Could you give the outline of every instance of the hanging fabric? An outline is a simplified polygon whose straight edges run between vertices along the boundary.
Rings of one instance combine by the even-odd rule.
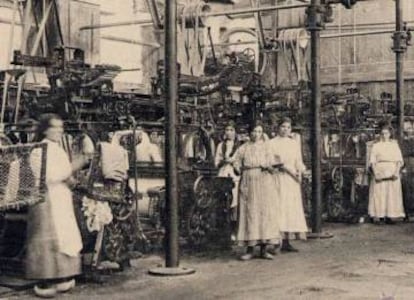
[[[203,14],[211,9],[204,1],[195,1],[193,2],[188,2],[179,8],[179,14],[181,14],[181,21],[180,32],[182,48],[184,52],[184,58],[180,55],[178,59],[181,66],[181,73],[186,75],[199,76],[203,75],[204,71],[204,68],[208,52],[208,47],[203,46],[208,37],[208,32],[204,25],[205,21]]]
[[[297,83],[308,79],[306,68],[307,63],[306,54],[306,50],[309,43],[309,35],[305,29],[288,29],[280,31],[278,40],[282,47],[283,58],[285,62],[287,69],[290,84],[293,85],[297,84]],[[293,77],[293,71],[296,74]],[[297,82],[293,82],[296,78]]]

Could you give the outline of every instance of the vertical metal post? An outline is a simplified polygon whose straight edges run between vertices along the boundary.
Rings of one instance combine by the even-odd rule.
[[[277,39],[278,38],[279,20],[279,12],[277,9],[272,15],[272,37],[273,39]],[[275,88],[278,84],[278,54],[276,51],[273,55],[274,72],[275,76],[274,84]],[[277,0],[273,0],[271,4],[271,5],[275,6],[277,4]]]
[[[403,138],[404,118],[404,78],[403,74],[404,70],[404,56],[405,48],[402,44],[403,41],[402,38],[404,28],[403,19],[402,7],[401,0],[395,0],[396,24],[396,31],[394,35],[394,50],[396,57],[396,95],[398,118],[398,138],[401,143]]]
[[[165,73],[164,77],[166,109],[165,114],[167,121],[165,127],[166,136],[165,153],[166,169],[167,173],[166,182],[166,213],[167,215],[165,253],[165,268],[157,268],[149,270],[150,275],[165,276],[176,276],[193,274],[196,270],[188,268],[179,268],[179,229],[178,206],[178,193],[177,150],[177,120],[178,84],[177,49],[177,26],[176,22],[177,8],[177,4],[176,0],[169,0],[165,2],[165,21],[164,25],[165,33],[165,57],[164,59]]]
[[[166,133],[166,166],[167,172],[166,191],[166,201],[168,218],[168,222],[166,239],[166,267],[178,267],[179,262],[178,253],[179,248],[178,241],[178,195],[177,188],[178,184],[177,177],[177,132],[176,134],[177,112],[178,82],[177,57],[177,38],[176,21],[177,7],[176,0],[170,0],[165,2],[165,76],[164,80],[165,84],[166,109]]]
[[[321,168],[321,123],[320,118],[321,96],[320,63],[320,37],[321,25],[318,20],[319,18],[319,14],[318,9],[321,3],[321,0],[312,0],[311,5],[308,11],[309,17],[309,30],[311,34],[311,38],[310,42],[311,46],[311,73],[312,87],[311,91],[312,107],[312,178],[312,232],[315,234],[320,234],[321,230],[322,222],[321,218],[322,214],[321,179],[322,175]]]

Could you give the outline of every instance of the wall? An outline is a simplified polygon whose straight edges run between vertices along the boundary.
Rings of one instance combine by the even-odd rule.
[[[360,86],[370,97],[378,97],[383,90],[394,93],[395,69],[395,55],[392,49],[392,33],[378,35],[332,38],[321,38],[321,79],[323,84],[337,87],[355,85]],[[322,36],[326,34],[372,30],[395,29],[395,2],[387,0],[359,2],[350,11],[341,5],[334,6],[334,22],[327,24],[327,28],[321,32]],[[305,14],[304,9],[295,9],[293,10],[279,12],[279,26],[304,26],[305,20]],[[405,78],[409,81],[414,79],[414,47],[409,47],[405,57],[405,68],[404,72]],[[403,0],[403,7],[404,21],[411,21],[410,25],[414,27],[414,0]],[[279,53],[278,76],[278,84],[282,83],[287,76],[283,53]],[[406,98],[414,100],[414,95],[413,85],[408,82],[406,89]],[[375,24],[378,23],[389,23],[384,25],[370,25],[361,26],[361,24]],[[309,60],[309,48],[307,54]]]
[[[221,17],[212,17],[207,19],[204,28],[199,29],[200,44],[208,47],[202,48],[202,52],[206,51],[211,52],[210,44],[206,34],[207,27],[210,27],[212,39],[214,43],[218,43],[225,42],[221,39],[224,31],[239,28],[244,28],[255,29],[255,22],[254,18],[240,18],[230,19],[223,16]],[[162,33],[155,33],[153,26],[142,26],[142,37],[151,42],[158,42],[161,46],[159,50],[145,48],[142,58],[144,76],[143,77],[143,82],[148,87],[151,77],[156,75],[155,65],[157,61],[163,58],[164,37]],[[189,64],[185,46],[186,41],[191,40],[194,35],[194,29],[183,30],[182,26],[178,24],[177,51],[178,61],[182,67],[182,74],[191,75],[190,71],[187,67]],[[251,48],[258,52],[258,43],[246,44],[240,46],[230,46],[226,47],[216,46],[215,50],[218,60],[225,53],[232,51],[239,51],[240,49]],[[247,41],[255,40],[250,34],[243,33],[236,33],[226,42]],[[212,11],[230,10],[232,5],[210,4]],[[197,50],[194,44],[190,42],[190,51]]]
[[[88,30],[78,30],[83,26],[100,25],[100,5],[88,1],[68,0],[60,0],[59,5],[61,25],[65,42],[65,44],[71,47],[82,48],[85,52],[85,60],[89,63],[93,65],[100,62],[100,29]]]
[[[130,71],[120,73],[114,80],[114,86],[115,90],[120,91],[142,90],[142,65],[141,60],[142,54],[146,47],[137,44],[136,42],[144,40],[141,35],[141,27],[138,25],[107,27],[99,29],[100,39],[100,58],[99,62],[103,64],[111,64],[118,65]],[[150,18],[148,14],[142,13],[137,8],[135,10],[133,1],[119,0],[115,2],[111,0],[90,0],[100,5],[101,17],[101,24],[107,24],[138,20],[146,20]],[[124,42],[112,40],[115,38],[126,40]]]
[[[99,24],[99,6],[88,2],[73,0],[58,0],[59,19],[61,24],[64,46],[77,47],[85,50],[85,56],[88,63],[94,64],[99,62],[100,45],[99,40],[99,32],[78,31],[81,26],[90,25],[93,23]],[[3,38],[3,42],[0,47],[0,56],[1,60],[0,65],[1,69],[14,68],[8,63],[11,61],[13,50],[20,50],[24,53],[23,45],[22,20],[19,13],[16,13],[16,23],[14,29],[12,45],[10,48],[9,38],[12,26],[11,23],[13,12],[12,7],[9,1],[0,1],[0,33]],[[26,82],[29,84],[47,85],[48,83],[44,68],[30,68],[28,74]],[[51,11],[50,23],[46,26],[49,33],[50,41],[52,47],[59,46],[61,41],[56,38],[57,34],[56,23],[54,20],[54,16]],[[32,24],[28,40],[28,49],[26,53],[30,53],[34,39],[37,33],[34,26],[34,19],[29,20]],[[44,55],[39,50],[37,55]],[[50,2],[46,0],[46,5]],[[11,53],[9,58],[7,53]]]
[[[78,30],[84,26],[95,25],[148,18],[149,16],[133,9],[133,1],[122,0],[117,2],[106,0],[58,0],[60,19],[65,46],[76,47],[85,50],[85,57],[87,62],[93,65],[98,64],[113,64],[118,65],[125,69],[141,69],[141,54],[143,47],[133,43],[115,41],[108,39],[101,39],[101,36],[113,37],[135,40],[141,39],[140,27],[136,25],[130,26],[123,26],[89,30]],[[9,41],[10,24],[12,13],[10,1],[0,0],[0,33],[3,38],[3,42],[0,46],[0,68],[5,69],[9,67],[8,62]],[[115,78],[115,90],[121,90],[142,89],[142,70],[122,72]],[[19,23],[15,28],[12,50],[20,49],[22,40],[22,29],[19,13],[16,17]],[[47,80],[43,68],[36,69],[36,84],[47,85]],[[34,76],[27,76],[27,83],[35,83]]]

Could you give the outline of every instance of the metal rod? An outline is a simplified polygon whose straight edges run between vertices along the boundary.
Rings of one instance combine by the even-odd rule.
[[[164,79],[165,87],[166,115],[167,122],[165,130],[167,134],[165,147],[166,147],[165,156],[167,176],[166,185],[166,202],[168,218],[166,232],[166,251],[165,255],[166,267],[178,267],[179,261],[179,246],[178,241],[179,237],[178,224],[178,194],[177,151],[177,134],[176,130],[177,122],[178,75],[177,60],[177,28],[176,24],[177,14],[177,5],[176,0],[165,1],[165,22],[164,26],[165,30],[165,75]]]
[[[358,27],[370,27],[385,26],[389,25],[390,26],[395,26],[395,22],[378,22],[374,23],[364,23],[354,24]],[[340,26],[338,25],[329,25],[324,28],[326,29],[332,29],[337,28]],[[352,29],[354,25],[352,24],[343,24],[342,26],[341,24],[342,29],[345,27],[351,27],[351,29]],[[414,23],[414,20],[410,20],[412,21],[406,21],[407,24]]]
[[[139,71],[142,69],[140,68],[130,68],[128,69],[121,69],[120,72],[130,72]]]
[[[99,29],[104,28],[117,27],[135,25],[150,25],[154,23],[150,20],[133,20],[129,21],[117,22],[109,23],[84,26],[79,28],[80,31],[87,30]],[[373,26],[390,25],[394,25],[394,22],[384,22],[382,23],[368,23],[356,24],[356,27],[366,27]],[[278,30],[305,28],[302,26],[298,26],[282,26],[278,27]],[[12,20],[4,18],[0,18],[0,23],[10,24]],[[330,25],[325,27],[327,30],[332,29],[336,29],[339,25]],[[342,25],[343,29],[347,27],[352,27],[353,29],[353,24],[346,24]],[[273,31],[273,28],[264,28],[265,31]],[[414,21],[408,21],[407,24],[412,24]],[[18,22],[16,25],[21,25],[23,24]]]
[[[259,43],[258,42],[258,40],[251,40],[247,41],[240,41],[236,42],[220,43],[213,44],[214,47],[221,47],[235,45],[253,44]],[[210,44],[206,45],[201,45],[202,48],[205,47],[209,48],[213,46]]]
[[[385,34],[392,33],[396,30],[392,29],[388,29],[390,30],[382,30],[364,31],[356,32],[342,33],[326,34],[320,35],[320,38],[324,39],[329,38],[346,37],[359,36],[370,35]],[[219,43],[213,45],[215,46],[224,46],[239,45],[250,44],[254,44],[258,42],[257,40],[251,40],[247,41],[243,41],[224,43]],[[201,47],[211,47],[211,45],[204,45]],[[281,39],[277,39],[277,41],[282,41]]]
[[[115,36],[107,35],[101,35],[101,39],[113,41],[139,45],[151,47],[156,48],[160,48],[160,45],[156,43],[151,43],[138,40],[123,38]]]
[[[214,46],[215,46],[212,38],[211,31],[211,27],[208,27],[208,33],[209,45],[211,48],[212,55],[214,63],[217,67],[218,63],[217,65],[217,59]]]
[[[203,17],[212,17],[217,16],[234,15],[252,13],[256,13],[269,11],[282,10],[297,8],[301,8],[308,7],[310,4],[301,3],[303,4],[280,5],[249,8],[234,10],[211,12],[203,14]],[[153,20],[137,21],[133,21],[121,22],[110,23],[92,26],[83,26],[78,30],[89,30],[99,28],[112,27],[121,26],[125,26],[138,24],[145,25],[149,24],[153,24]]]
[[[396,45],[395,49],[394,49],[396,57],[396,97],[397,101],[398,121],[398,138],[401,143],[403,139],[404,117],[404,98],[403,94],[404,88],[404,74],[403,76],[404,68],[404,51],[401,51],[402,47],[401,43],[401,39],[399,39],[399,45]],[[403,17],[403,13],[402,9],[401,0],[395,0],[396,23],[396,27],[395,29],[397,33],[404,30]]]
[[[277,10],[271,17],[272,31],[272,35],[271,35],[273,39],[277,39],[278,35],[279,23],[279,13]],[[280,56],[276,53],[273,53],[273,66],[275,76],[274,81],[274,86],[278,86],[278,60],[278,56]],[[277,0],[273,0],[271,4],[274,5],[278,4],[277,3]]]
[[[46,31],[45,31],[42,36],[42,49],[43,53],[42,53],[44,57],[46,57],[48,52],[48,48],[47,41]],[[46,11],[46,0],[43,0],[42,3],[42,15],[45,15]]]
[[[367,27],[364,29],[383,29],[394,28],[395,24],[395,22],[380,22],[376,23],[370,23],[350,24],[332,25],[327,25],[324,30],[337,30],[340,26],[342,30],[354,30],[356,26],[356,28],[363,27]],[[292,25],[288,26],[280,26],[279,25],[278,30],[294,29],[306,28],[302,25],[301,26],[295,25]],[[273,28],[264,28],[265,31],[272,31],[275,29]],[[409,24],[414,24],[414,20],[403,22]],[[387,25],[391,26],[392,27],[387,27]],[[383,27],[378,27],[380,26],[385,26]]]
[[[312,224],[312,232],[317,234],[321,233],[322,221],[322,183],[321,179],[322,175],[321,168],[321,150],[322,146],[321,135],[321,123],[320,119],[321,99],[320,59],[320,29],[315,26],[310,28],[311,34],[310,45],[311,43],[311,75],[312,85],[311,89],[312,109],[313,114],[312,117],[312,138],[313,142],[312,147]],[[312,18],[317,18],[316,13],[317,15],[316,9],[321,4],[321,0],[312,0],[311,5],[315,9],[311,9],[311,14],[314,14]]]
[[[260,12],[258,12],[254,14],[254,15],[256,22],[256,30],[258,37],[260,47],[262,47],[263,48],[265,44],[265,36],[263,28],[263,21]],[[260,5],[259,1],[251,0],[250,1],[250,3],[252,7],[257,7],[257,9]]]
[[[122,26],[139,25],[148,25],[153,23],[152,20],[130,20],[132,21],[127,21],[108,23],[100,24],[84,26],[79,28],[79,31],[88,30],[99,29],[103,28],[118,27]]]
[[[47,8],[42,20],[39,26],[39,30],[37,34],[33,43],[32,49],[30,53],[31,56],[34,56],[37,52],[42,38],[45,31],[46,24],[48,20],[52,6],[52,3],[50,3]]]
[[[17,123],[18,123],[20,106],[21,99],[25,81],[25,73],[23,76],[18,79],[18,88],[17,92],[15,109],[14,122]]]
[[[10,29],[9,34],[9,42],[7,51],[6,64],[7,68],[9,66],[11,58],[12,46],[13,48],[14,35],[16,19],[16,14],[18,9],[18,5],[17,0],[14,0],[13,5],[12,20]]]
[[[93,54],[94,38],[94,30],[91,30],[90,33],[90,55],[92,61],[94,56]],[[95,25],[94,24],[94,20],[93,16],[94,16],[92,12],[91,14],[91,26]]]
[[[0,124],[3,124],[4,122],[5,112],[7,101],[8,92],[8,88],[10,80],[10,76],[6,73],[5,74],[3,88],[2,101],[1,105],[0,120]]]
[[[155,28],[157,29],[161,29],[163,24],[162,23],[161,17],[160,17],[158,9],[157,1],[153,0],[146,0],[147,7],[151,15],[152,20]]]
[[[385,34],[392,33],[396,30],[392,29],[388,29],[390,30],[382,30],[366,31],[354,32],[344,33],[340,33],[326,34],[320,35],[320,38],[324,38],[322,39],[329,38],[345,37],[360,36],[368,35]],[[251,40],[249,41],[244,41],[225,43],[214,44],[214,46],[224,46],[237,45],[250,44],[254,44],[258,42],[257,40]],[[201,47],[212,47],[209,45],[204,45]],[[277,41],[282,41],[281,39],[277,39]]]
[[[234,15],[252,13],[264,12],[268,11],[281,10],[297,8],[302,8],[307,7],[310,5],[308,4],[292,4],[290,5],[283,5],[267,6],[252,8],[239,9],[223,11],[218,11],[214,12],[206,13],[202,16],[206,17],[221,16],[230,15]]]
[[[355,32],[339,33],[328,34],[324,34],[319,37],[323,38],[330,38],[345,37],[360,36],[369,35],[384,34],[393,33],[394,31],[394,29],[391,29],[387,30],[372,30]]]

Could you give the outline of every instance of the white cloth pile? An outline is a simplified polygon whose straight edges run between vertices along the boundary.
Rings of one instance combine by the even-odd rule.
[[[86,218],[87,227],[90,232],[97,231],[101,231],[102,227],[112,222],[113,218],[112,212],[110,207],[108,203],[99,201],[85,197],[82,200],[82,210]]]

